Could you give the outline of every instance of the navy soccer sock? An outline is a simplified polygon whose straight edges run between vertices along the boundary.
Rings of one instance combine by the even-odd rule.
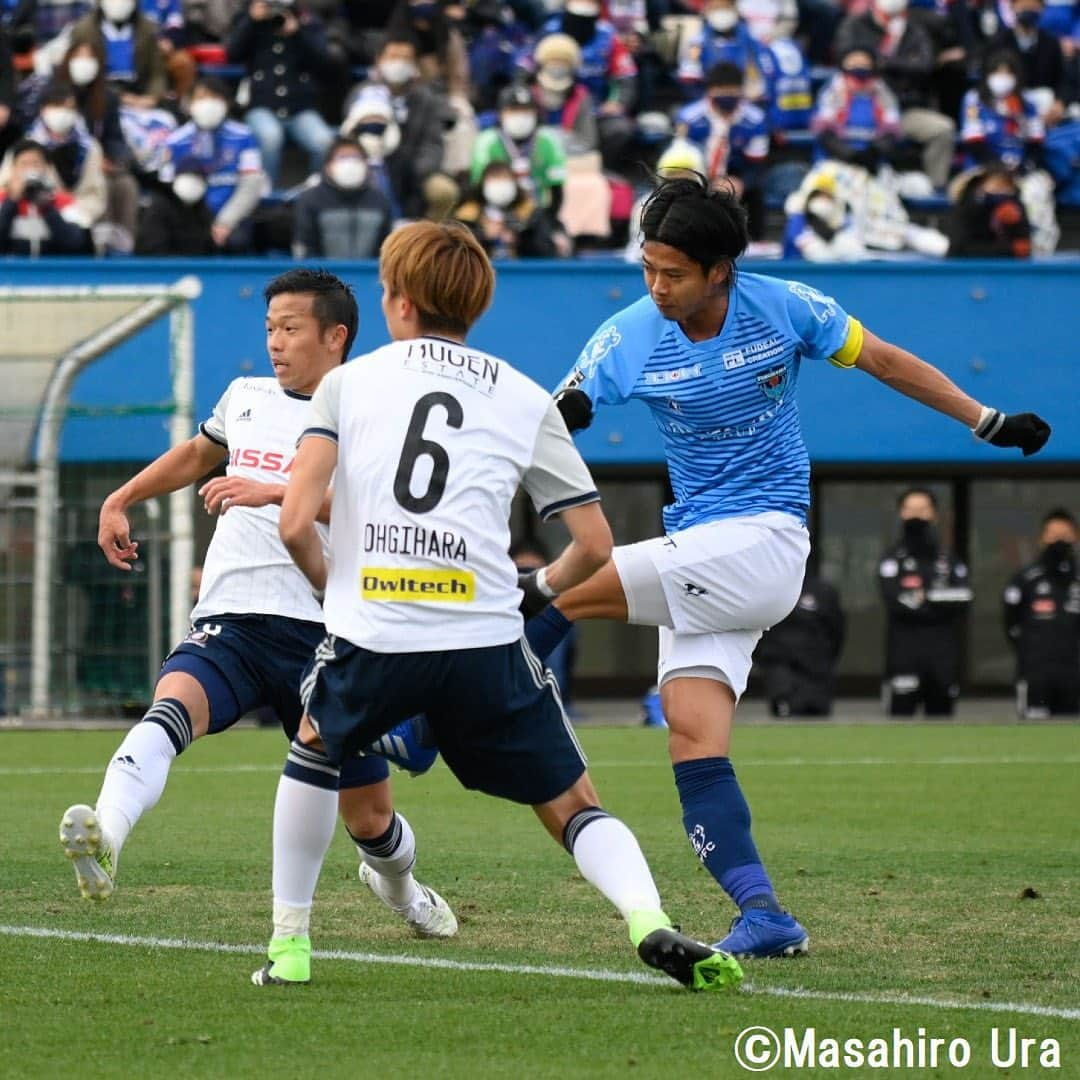
[[[525,637],[532,651],[541,662],[546,662],[548,658],[563,640],[572,628],[573,623],[565,618],[553,604],[549,604],[542,612],[527,622],[525,626]]]
[[[678,763],[674,767],[675,779],[683,810],[683,820],[690,842],[701,861],[719,884],[743,911],[756,908],[777,912],[782,911],[751,835],[751,815],[729,759],[725,757],[712,757]]]

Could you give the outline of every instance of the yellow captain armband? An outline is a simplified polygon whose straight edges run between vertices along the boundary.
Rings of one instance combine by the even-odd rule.
[[[829,362],[839,367],[849,369],[854,367],[862,349],[864,338],[864,332],[862,324],[856,319],[849,316],[848,320],[846,340],[841,349],[829,357]]]

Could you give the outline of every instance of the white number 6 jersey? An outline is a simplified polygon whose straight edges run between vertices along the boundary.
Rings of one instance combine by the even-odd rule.
[[[593,481],[548,393],[502,360],[451,340],[428,337],[392,343],[327,374],[313,397],[310,426],[304,434],[337,440],[338,452],[330,530],[330,570],[323,613],[328,631],[366,649],[386,653],[484,647],[513,642],[522,632],[515,568],[508,555],[510,506],[519,484],[524,486],[542,518],[599,499]]]

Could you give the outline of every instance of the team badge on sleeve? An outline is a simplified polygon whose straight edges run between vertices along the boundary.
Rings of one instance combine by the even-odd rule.
[[[824,325],[828,320],[836,315],[837,309],[835,300],[822,294],[818,290],[799,282],[788,282],[788,288],[791,293],[805,302],[816,320]]]
[[[585,348],[580,358],[578,368],[582,370],[586,377],[591,377],[600,363],[621,341],[621,336],[616,327],[612,324],[594,338]]]

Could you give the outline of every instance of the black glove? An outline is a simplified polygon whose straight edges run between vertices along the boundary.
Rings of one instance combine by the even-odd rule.
[[[562,391],[555,396],[555,404],[562,416],[570,434],[589,427],[593,418],[593,411],[592,404],[588,396],[580,389],[573,388]]]
[[[519,609],[526,620],[530,619],[541,612],[550,603],[552,598],[544,594],[539,588],[536,581],[538,570],[518,571],[518,586],[524,593]]]
[[[1018,447],[1022,449],[1024,456],[1030,456],[1042,448],[1050,437],[1052,427],[1034,413],[1024,413],[1007,415],[997,410],[986,409],[983,417],[973,430],[976,437],[997,447]]]

